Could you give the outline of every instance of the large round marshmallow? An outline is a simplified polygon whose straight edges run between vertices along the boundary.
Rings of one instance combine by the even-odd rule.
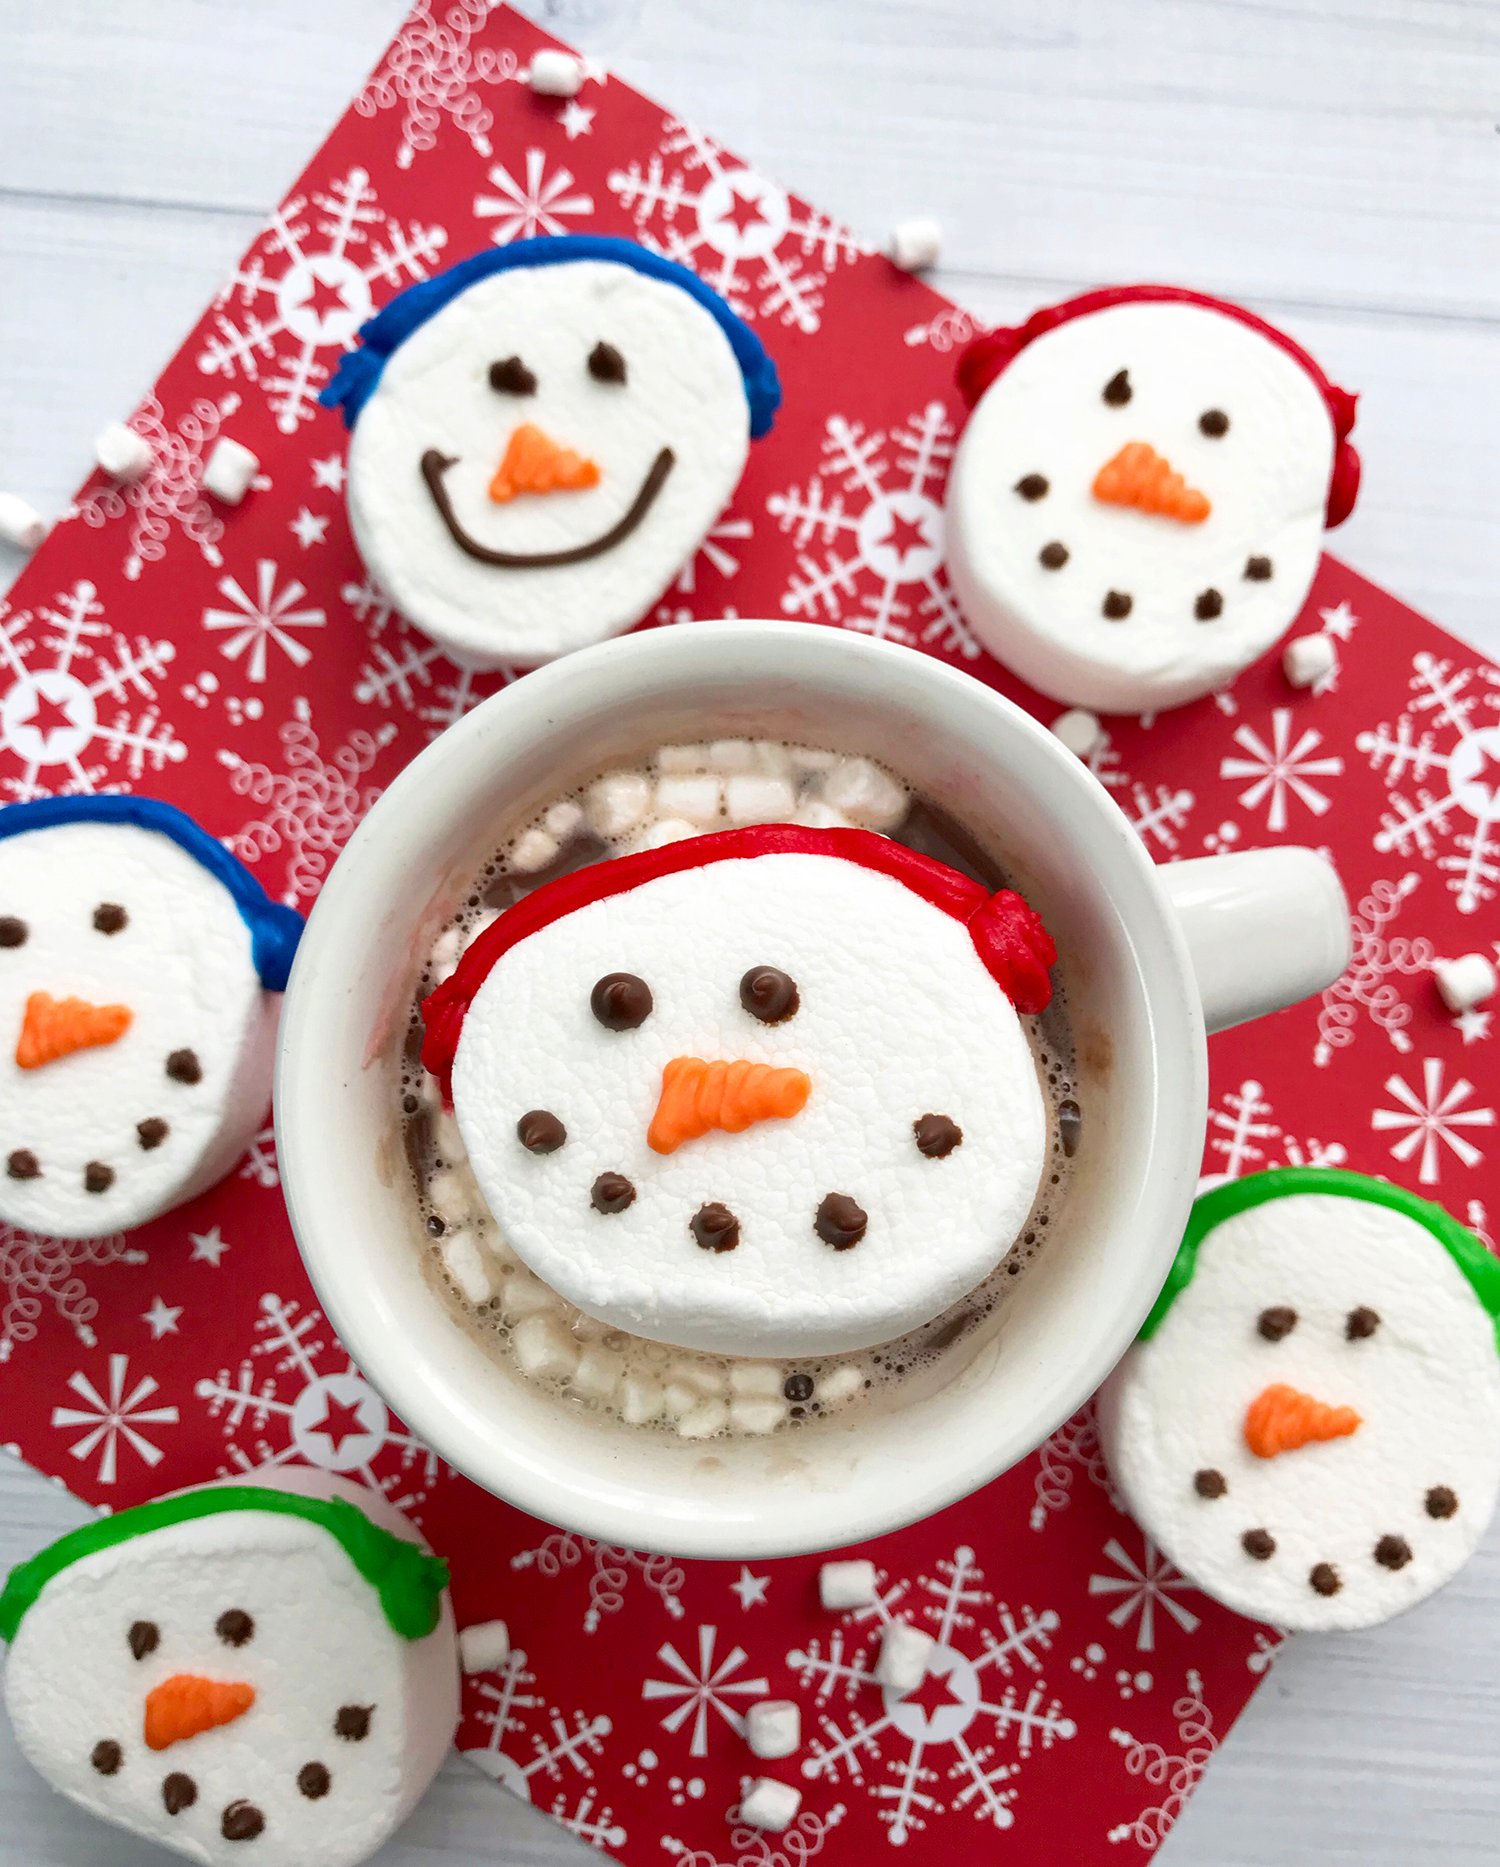
[[[140,1225],[198,1193],[228,1172],[256,1134],[269,1104],[279,993],[261,984],[252,929],[223,879],[172,838],[135,821],[65,821],[0,837],[0,1220],[36,1233],[87,1238]],[[60,1020],[102,1038],[22,1068],[29,1034]],[[94,808],[144,809],[186,823],[181,814],[133,799],[99,799]],[[259,896],[264,912],[296,924],[296,917]]]
[[[451,1077],[455,1111],[474,1174],[507,1241],[544,1280],[590,1315],[644,1337],[739,1356],[788,1356],[867,1348],[922,1324],[983,1281],[1020,1234],[1041,1178],[1048,1131],[1035,1063],[1017,1012],[981,959],[964,924],[888,874],[825,854],[777,853],[680,869],[563,914],[502,953],[468,1008]],[[731,1132],[713,1128],[663,1154],[648,1141],[668,1065],[681,1058],[761,1064],[804,1073],[810,1086],[801,1111]],[[631,1029],[607,1029],[590,1007],[596,981],[626,972],[650,989],[651,1011]],[[794,982],[796,1008],[779,1022],[764,1023],[741,1003],[742,979],[767,966]],[[858,1241],[838,1249],[816,1229],[820,1206],[831,1193],[853,1201],[868,1223]],[[726,1206],[739,1226],[733,1249],[706,1249],[692,1229],[700,1208]],[[558,1118],[567,1138],[550,1152],[529,1152],[517,1135],[518,1118],[538,1110]],[[624,1175],[634,1194],[623,1210],[598,1211],[592,1193],[600,1174]],[[962,1139],[924,1154],[913,1127],[925,1116],[947,1117]]]
[[[1246,323],[1200,304],[1126,301],[1068,319],[1025,345],[981,395],[960,440],[946,498],[949,569],[961,605],[985,647],[1039,691],[1062,703],[1118,714],[1173,707],[1219,687],[1269,648],[1298,616],[1321,552],[1335,441],[1332,417],[1318,385],[1297,357]],[[1144,443],[1210,505],[1197,522],[1096,497],[1095,478],[1129,443]]]
[[[1298,1630],[1368,1627],[1410,1607],[1449,1580],[1476,1549],[1494,1509],[1500,1482],[1500,1363],[1496,1335],[1500,1269],[1481,1244],[1438,1209],[1387,1184],[1340,1172],[1292,1168],[1224,1185],[1200,1199],[1165,1296],[1100,1396],[1100,1425],[1113,1477],[1134,1517],[1193,1582],[1239,1612]],[[1331,1437],[1266,1436],[1267,1419],[1295,1420],[1310,1400],[1305,1416]]]
[[[55,1790],[107,1821],[211,1867],[252,1859],[269,1867],[353,1867],[380,1848],[422,1796],[451,1742],[458,1711],[457,1647],[440,1564],[421,1553],[414,1532],[375,1494],[330,1476],[294,1470],[265,1473],[169,1498],[87,1526],[13,1574],[0,1606],[12,1645],[5,1675],[5,1701],[21,1750]],[[215,1688],[227,1721],[208,1725],[172,1706],[208,1701]],[[312,1516],[268,1508],[265,1499],[307,1500]],[[324,1508],[340,1513],[347,1543],[326,1526]]]
[[[687,290],[611,260],[580,260],[499,271],[468,286],[399,344],[358,416],[349,453],[348,504],[355,540],[373,577],[408,619],[468,666],[535,665],[640,622],[700,544],[733,492],[746,461],[751,422],[742,372],[718,319]],[[491,485],[517,430],[525,426],[595,467],[597,484],[491,495]],[[495,564],[482,555],[496,551],[523,560],[581,551],[579,562]],[[614,354],[607,370],[590,360],[601,344]]]

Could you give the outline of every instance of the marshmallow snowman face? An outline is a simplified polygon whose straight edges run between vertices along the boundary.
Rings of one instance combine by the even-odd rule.
[[[951,571],[962,605],[987,648],[1040,691],[1063,703],[1128,714],[1177,705],[1221,685],[1269,648],[1294,620],[1311,584],[1321,549],[1335,440],[1329,409],[1307,368],[1278,344],[1235,318],[1194,303],[1124,302],[1074,317],[1033,340],[1010,361],[977,402],[959,443],[946,506]]]
[[[405,1639],[387,1622],[379,1596],[332,1534],[301,1518],[238,1509],[143,1534],[74,1562],[48,1582],[15,1633],[5,1674],[6,1705],[21,1749],[55,1789],[103,1819],[203,1863],[258,1861],[277,1867],[312,1861],[339,1867],[364,1860],[393,1832],[424,1790],[450,1741],[458,1705],[456,1652],[450,1614],[420,1640]]]
[[[739,1355],[794,1355],[866,1348],[922,1324],[984,1280],[1020,1233],[1040,1181],[1046,1146],[1046,1115],[1032,1055],[1017,1013],[981,960],[964,924],[889,875],[826,854],[778,853],[681,868],[558,916],[502,953],[469,1005],[451,1076],[455,1112],[478,1183],[509,1244],[545,1280],[592,1317],[671,1344]]]
[[[1500,1484],[1500,1365],[1494,1319],[1451,1251],[1413,1211],[1433,1216],[1483,1268],[1487,1253],[1441,1213],[1382,1184],[1330,1173],[1330,1192],[1316,1190],[1320,1173],[1260,1175],[1210,1194],[1199,1209],[1225,1214],[1200,1240],[1190,1276],[1154,1330],[1132,1349],[1100,1397],[1100,1418],[1111,1469],[1134,1515],[1193,1582],[1245,1614],[1299,1630],[1373,1625],[1412,1605],[1448,1580],[1475,1549],[1491,1516]],[[1278,1181],[1294,1190],[1251,1203]]]
[[[87,1238],[137,1226],[197,1193],[229,1170],[266,1115],[279,996],[262,988],[253,960],[251,934],[226,886],[169,837],[131,823],[80,821],[0,837],[0,1220],[33,1232]]]
[[[409,620],[470,666],[534,665],[638,623],[693,553],[731,496],[748,455],[749,411],[741,369],[716,318],[685,290],[614,261],[581,260],[500,271],[468,287],[400,343],[359,415],[350,447],[348,501],[356,541],[375,579]]]

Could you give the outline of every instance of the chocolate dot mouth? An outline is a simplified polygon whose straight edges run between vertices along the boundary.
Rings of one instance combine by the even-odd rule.
[[[112,1776],[119,1770],[123,1761],[123,1751],[119,1743],[112,1739],[104,1739],[95,1744],[90,1755],[90,1763],[94,1770],[105,1776]]]
[[[868,1214],[847,1194],[831,1192],[820,1201],[814,1220],[814,1229],[819,1239],[840,1251],[851,1249],[864,1237],[868,1227]]]
[[[194,1805],[197,1798],[197,1785],[190,1776],[181,1772],[172,1772],[164,1778],[161,1788],[163,1805],[168,1815],[175,1816]]]
[[[42,1170],[34,1151],[25,1148],[13,1150],[7,1157],[7,1174],[12,1180],[27,1181],[40,1177]]]
[[[690,1222],[690,1229],[700,1248],[721,1253],[735,1249],[740,1241],[740,1224],[735,1214],[725,1205],[719,1202],[707,1202],[699,1208]]]
[[[1123,620],[1128,617],[1133,606],[1133,599],[1129,594],[1112,589],[1106,593],[1101,606],[1101,612],[1106,619],[1114,621]]]
[[[1222,1472],[1214,1468],[1201,1468],[1194,1474],[1194,1488],[1199,1497],[1209,1500],[1219,1499],[1228,1493],[1228,1484]]]
[[[429,449],[421,456],[420,471],[435,506],[451,538],[468,557],[497,567],[520,569],[559,567],[588,561],[614,549],[637,529],[654,503],[676,462],[672,449],[664,446],[657,454],[629,508],[608,531],[582,544],[551,552],[523,553],[500,550],[483,545],[471,535],[457,517],[444,479],[458,458],[445,455],[438,449]]]
[[[928,1112],[913,1121],[912,1128],[917,1149],[927,1159],[944,1159],[962,1144],[963,1130],[948,1115]]]
[[[1334,1565],[1325,1561],[1315,1564],[1309,1574],[1309,1583],[1315,1592],[1324,1597],[1330,1597],[1339,1592],[1342,1585],[1340,1576]]]
[[[617,1214],[627,1209],[636,1199],[636,1188],[627,1176],[614,1171],[607,1171],[600,1174],[592,1184],[590,1202],[594,1210],[604,1215]]]
[[[230,1803],[224,1810],[221,1818],[220,1831],[223,1838],[230,1841],[242,1841],[255,1839],[264,1831],[265,1819],[260,1809],[243,1798]]]
[[[1399,1570],[1412,1560],[1412,1550],[1406,1540],[1397,1535],[1387,1534],[1380,1538],[1374,1549],[1374,1559],[1379,1565],[1393,1571]]]

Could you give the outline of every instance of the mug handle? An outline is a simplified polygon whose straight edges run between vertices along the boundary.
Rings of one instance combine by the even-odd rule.
[[[1282,846],[1165,864],[1156,871],[1185,935],[1209,1034],[1281,1009],[1323,990],[1345,971],[1351,958],[1351,925],[1347,900],[1336,870],[1310,847]]]

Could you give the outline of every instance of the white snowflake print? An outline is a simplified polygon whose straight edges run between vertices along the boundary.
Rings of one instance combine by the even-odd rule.
[[[1197,1185],[1199,1194],[1245,1173],[1279,1165],[1334,1167],[1344,1166],[1348,1158],[1345,1144],[1290,1136],[1274,1118],[1262,1084],[1252,1078],[1221,1094],[1222,1106],[1210,1109],[1207,1126],[1206,1156],[1208,1164]]]
[[[560,166],[547,175],[545,153],[539,148],[526,150],[524,180],[514,176],[499,162],[487,172],[494,193],[476,195],[473,212],[477,218],[494,221],[489,235],[497,246],[543,234],[554,235],[568,232],[567,220],[591,216],[594,211],[593,197],[577,190],[572,172]]]
[[[721,1658],[714,1657],[718,1630],[712,1624],[700,1624],[697,1630],[695,1661],[687,1660],[670,1641],[658,1648],[657,1658],[669,1678],[644,1680],[641,1695],[646,1702],[668,1700],[675,1701],[660,1719],[662,1729],[674,1735],[691,1722],[689,1754],[695,1757],[707,1756],[710,1713],[716,1714],[738,1734],[743,1734],[745,1719],[733,1700],[766,1696],[770,1684],[765,1677],[746,1678],[737,1676],[748,1659],[744,1649],[737,1644]]]
[[[940,647],[970,658],[979,653],[941,570],[943,548],[942,483],[954,449],[953,427],[942,404],[934,401],[896,428],[870,431],[840,415],[828,417],[820,467],[805,487],[770,496],[767,505],[782,531],[792,535],[798,567],[780,601],[788,615],[835,620],[874,636]]]
[[[197,1382],[194,1392],[227,1435],[225,1475],[301,1463],[363,1481],[414,1517],[441,1469],[435,1454],[393,1421],[384,1403],[340,1350],[320,1310],[269,1293],[262,1296],[250,1353],[234,1368]],[[254,1437],[247,1447],[237,1436],[245,1426]]]
[[[1408,706],[1396,721],[1359,734],[1355,742],[1388,787],[1389,806],[1373,839],[1376,851],[1419,856],[1435,864],[1462,913],[1473,913],[1495,897],[1500,883],[1500,670],[1487,666],[1463,669],[1425,650],[1414,657]]]
[[[279,1166],[276,1153],[274,1124],[268,1122],[252,1139],[239,1168],[239,1178],[252,1180],[262,1188],[273,1189],[280,1185]]]
[[[741,1823],[737,1804],[727,1812],[732,1859],[720,1860],[710,1849],[692,1848],[674,1836],[662,1836],[661,1846],[676,1867],[800,1867],[823,1851],[826,1841],[847,1816],[846,1806],[835,1802],[823,1816],[804,1808],[786,1830],[776,1835]]]
[[[0,1225],[0,1288],[4,1294],[4,1307],[0,1311],[0,1365],[9,1360],[16,1348],[36,1339],[40,1319],[47,1304],[85,1348],[98,1345],[93,1323],[98,1311],[98,1301],[88,1294],[83,1272],[115,1263],[138,1265],[148,1261],[145,1251],[127,1247],[122,1233],[91,1240],[62,1239],[20,1231],[8,1225]]]
[[[231,787],[264,813],[229,840],[232,851],[247,863],[284,849],[288,852],[287,885],[283,898],[291,904],[313,898],[338,851],[380,792],[359,782],[397,732],[389,723],[370,733],[357,730],[331,758],[323,757],[305,697],[293,701],[293,717],[280,731],[287,771],[278,773],[222,748],[216,756],[231,772]]]
[[[1125,1751],[1125,1768],[1131,1776],[1140,1778],[1152,1790],[1155,1800],[1131,1820],[1108,1829],[1110,1842],[1134,1841],[1144,1850],[1153,1851],[1169,1832],[1204,1773],[1217,1745],[1211,1714],[1203,1699],[1203,1681],[1195,1669],[1186,1672],[1185,1690],[1173,1704],[1172,1715],[1178,1727],[1179,1754],[1170,1754],[1154,1742],[1140,1740],[1121,1727],[1112,1728],[1109,1739]]]
[[[684,566],[673,585],[674,591],[686,595],[694,594],[708,570],[727,582],[739,572],[745,547],[752,536],[753,526],[749,517],[731,515],[727,510],[712,526],[695,553]]]
[[[308,664],[313,650],[296,632],[324,628],[327,619],[323,609],[305,605],[306,586],[294,579],[277,589],[278,566],[270,559],[257,561],[254,594],[248,593],[232,575],[226,574],[218,583],[219,593],[232,608],[205,610],[202,620],[205,630],[226,636],[219,650],[228,661],[244,660],[246,677],[255,685],[266,681],[269,646],[274,644],[298,670]]]
[[[870,1791],[891,1846],[900,1846],[946,1812],[962,1812],[1003,1831],[1014,1823],[1015,1781],[1029,1755],[1075,1737],[1077,1727],[1039,1675],[1060,1621],[1056,1611],[1012,1610],[985,1588],[971,1548],[962,1546],[928,1573],[886,1588],[873,1607],[847,1617],[850,1624],[866,1623],[876,1639],[908,1593],[916,1598],[916,1619],[928,1621],[935,1641],[922,1684],[905,1695],[879,1685],[863,1645],[845,1659],[842,1626],[830,1639],[826,1653],[818,1640],[786,1657],[819,1708],[841,1694],[850,1704],[838,1717],[822,1711],[801,1770],[807,1779],[847,1780]],[[880,1715],[869,1715],[859,1702],[880,1694]]]
[[[1394,982],[1395,977],[1427,977],[1436,957],[1431,941],[1422,936],[1408,937],[1391,933],[1391,924],[1418,885],[1418,875],[1409,872],[1395,881],[1376,880],[1351,915],[1351,962],[1343,976],[1323,992],[1313,1062],[1326,1068],[1335,1052],[1354,1043],[1360,1010],[1384,1033],[1397,1053],[1408,1054],[1413,1046],[1407,1028],[1414,1013]]]
[[[645,1587],[654,1593],[667,1615],[680,1620],[684,1612],[681,1596],[686,1573],[674,1558],[612,1546],[565,1530],[549,1534],[538,1546],[513,1555],[510,1566],[517,1571],[531,1570],[551,1580],[586,1563],[591,1565],[587,1605],[583,1617],[583,1632],[594,1634],[605,1617],[618,1613],[625,1604],[625,1592],[632,1573],[639,1575]]]
[[[416,156],[434,150],[445,121],[466,138],[477,155],[489,158],[494,114],[478,88],[517,78],[520,64],[513,50],[472,44],[501,0],[418,0],[379,65],[355,100],[355,112],[367,118],[399,106],[402,111],[401,139],[394,158],[398,169],[410,169]]]
[[[260,386],[283,434],[292,432],[315,413],[317,394],[326,383],[339,353],[352,347],[356,333],[375,307],[377,289],[394,290],[427,276],[448,239],[443,228],[396,221],[381,210],[367,172],[356,167],[324,189],[296,196],[273,212],[264,235],[215,300],[214,327],[196,361],[204,374],[243,378]]]
[[[1131,787],[1131,805],[1122,807],[1131,825],[1153,856],[1172,855],[1179,851],[1180,832],[1185,827],[1195,801],[1195,794],[1188,789],[1162,784],[1151,786],[1135,782]]]
[[[1143,1549],[1138,1561],[1115,1536],[1105,1543],[1103,1556],[1115,1566],[1115,1572],[1090,1574],[1088,1586],[1089,1595],[1115,1601],[1106,1616],[1111,1626],[1124,1629],[1134,1622],[1136,1649],[1142,1652],[1155,1651],[1157,1607],[1189,1635],[1200,1625],[1200,1617],[1175,1597],[1179,1591],[1194,1587],[1166,1558],[1150,1538],[1143,1534]]]
[[[171,641],[128,636],[108,625],[94,585],[82,579],[48,605],[11,614],[0,604],[0,665],[14,678],[0,700],[0,741],[24,767],[19,776],[6,776],[2,788],[21,801],[57,792],[67,794],[122,790],[149,771],[158,772],[185,759],[188,749],[160,714],[157,686],[177,653]]]
[[[344,584],[341,595],[357,619],[367,624],[370,649],[360,665],[353,690],[356,701],[410,714],[423,724],[426,738],[433,739],[471,710],[485,694],[476,684],[475,671],[452,664],[438,647],[413,629],[369,582]],[[494,671],[502,685],[515,678],[515,670],[505,665]]]
[[[85,1464],[96,1459],[94,1478],[100,1486],[111,1486],[118,1480],[121,1443],[152,1470],[160,1464],[165,1454],[152,1435],[159,1427],[180,1423],[177,1405],[150,1404],[160,1388],[156,1380],[148,1375],[131,1376],[127,1354],[113,1352],[108,1359],[108,1373],[102,1389],[82,1370],[75,1371],[65,1383],[82,1405],[55,1405],[50,1418],[54,1429],[73,1434],[68,1449],[73,1458]]]
[[[496,1682],[482,1681],[475,1690],[488,1703],[475,1715],[490,1731],[486,1744],[463,1750],[467,1758],[513,1794],[544,1809],[569,1832],[603,1850],[623,1846],[628,1834],[609,1808],[597,1802],[593,1767],[614,1727],[608,1715],[565,1714],[535,1689],[536,1677],[523,1650],[513,1649],[499,1670]],[[547,1786],[557,1786],[549,1802]]]
[[[770,317],[806,335],[820,329],[824,285],[836,267],[868,251],[852,234],[813,209],[795,204],[772,181],[739,163],[702,134],[677,119],[667,119],[660,147],[643,166],[638,160],[608,174],[608,186],[633,218],[640,240],[697,271],[744,318]]]
[[[1482,1161],[1483,1151],[1462,1131],[1495,1126],[1496,1114],[1492,1107],[1473,1105],[1474,1085],[1463,1076],[1444,1089],[1445,1064],[1435,1057],[1422,1060],[1420,1089],[1409,1084],[1400,1074],[1393,1074],[1384,1082],[1384,1091],[1397,1106],[1373,1110],[1371,1120],[1374,1131],[1398,1134],[1389,1151],[1394,1159],[1404,1164],[1419,1156],[1418,1174],[1421,1185],[1436,1185],[1440,1180],[1445,1148],[1467,1169]]]
[[[203,496],[201,484],[206,458],[228,419],[240,408],[240,397],[231,392],[216,400],[197,398],[169,427],[162,403],[150,395],[128,424],[152,446],[152,463],[140,479],[125,485],[109,481],[79,499],[67,514],[96,529],[129,515],[124,574],[129,581],[138,581],[146,565],[162,561],[174,528],[197,549],[204,562],[217,569],[224,561],[219,546],[225,524]]]
[[[1028,1520],[1032,1531],[1041,1531],[1050,1517],[1066,1509],[1072,1493],[1075,1472],[1081,1470],[1098,1487],[1113,1496],[1108,1469],[1099,1439],[1093,1402],[1059,1426],[1039,1450],[1033,1503]]]
[[[1269,832],[1283,832],[1289,821],[1288,800],[1293,799],[1317,817],[1330,808],[1330,797],[1312,781],[1340,776],[1345,766],[1338,755],[1314,757],[1323,736],[1313,728],[1305,728],[1293,739],[1293,714],[1291,708],[1277,708],[1272,711],[1269,741],[1247,722],[1238,727],[1233,736],[1246,757],[1226,756],[1220,763],[1220,777],[1230,780],[1249,780],[1237,799],[1249,811],[1266,806],[1265,826]]]

